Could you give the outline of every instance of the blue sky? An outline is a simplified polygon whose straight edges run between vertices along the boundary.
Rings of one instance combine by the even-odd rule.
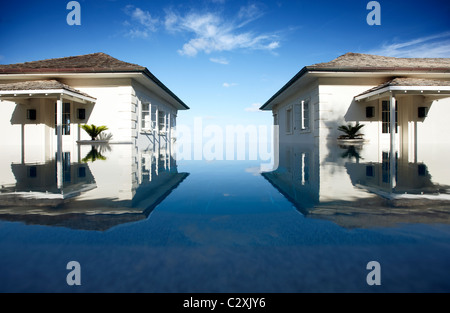
[[[347,52],[369,53],[399,57],[450,57],[450,3],[446,1],[381,1],[381,25],[369,26],[365,20],[370,11],[366,7],[369,1],[291,1],[253,1],[207,0],[183,1],[81,0],[81,26],[69,26],[65,20],[70,11],[66,9],[67,1],[2,1],[0,5],[0,63],[6,64],[92,53],[103,52],[121,60],[145,66],[192,109],[180,113],[178,123],[190,125],[195,117],[203,117],[204,123],[223,124],[271,124],[271,113],[256,110],[304,66],[329,61]]]

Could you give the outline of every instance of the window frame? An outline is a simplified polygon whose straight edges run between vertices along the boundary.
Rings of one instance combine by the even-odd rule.
[[[74,104],[70,101],[66,102],[63,102],[61,116],[62,114],[61,135],[64,136],[70,136],[71,134],[71,112],[73,105]],[[55,102],[54,111],[55,121],[54,125],[55,131],[55,135],[57,135],[57,122],[58,118],[57,113],[57,102]]]
[[[293,130],[294,124],[293,126],[294,119],[293,110],[293,106],[291,105],[287,107],[285,113],[286,113],[285,120],[286,124],[285,125],[285,131],[287,135],[291,135],[293,134]]]
[[[153,131],[151,113],[152,105],[150,101],[140,101],[139,119],[140,129],[141,133],[150,133]],[[144,105],[148,105],[148,109],[144,111]],[[146,127],[147,125],[145,124],[149,123],[148,127]],[[149,117],[147,122],[146,117]],[[144,116],[145,111],[147,114]]]
[[[157,128],[159,133],[162,134],[166,133],[166,112],[162,110],[158,109],[160,110],[157,110]]]
[[[304,133],[308,133],[311,132],[311,102],[309,98],[300,101],[300,124],[301,122],[300,128],[300,132]],[[305,110],[305,107],[307,107],[307,110]],[[305,122],[305,121],[307,121],[307,126]]]
[[[384,134],[389,134],[391,133],[390,128],[390,100],[381,100],[381,133]],[[395,132],[397,135],[399,131],[398,118],[398,101],[395,101]],[[387,108],[385,111],[385,103]]]

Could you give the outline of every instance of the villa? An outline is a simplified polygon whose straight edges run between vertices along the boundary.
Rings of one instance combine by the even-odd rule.
[[[450,136],[450,58],[396,58],[362,54],[348,53],[330,62],[306,66],[266,102],[260,109],[273,111],[274,125],[279,125],[279,166],[271,172],[263,173],[264,177],[291,201],[305,214],[342,221],[342,216],[352,216],[342,224],[360,227],[398,221],[407,211],[410,221],[423,219],[423,207],[429,205],[428,201],[450,201],[450,169],[448,162]],[[364,143],[350,143],[337,140],[343,134],[337,129],[341,125],[361,123]],[[392,214],[384,220],[378,214],[382,211]],[[414,213],[411,209],[411,203],[420,207]]]
[[[26,154],[22,158],[33,159],[51,159],[56,151],[73,151],[77,149],[77,144],[91,138],[78,126],[84,124],[107,125],[111,143],[125,143],[139,145],[144,148],[165,145],[171,140],[173,130],[175,126],[178,110],[186,110],[190,108],[150,72],[147,68],[118,60],[104,53],[91,54],[6,65],[0,65],[0,125],[2,146],[26,147]]]
[[[279,141],[289,143],[312,143],[316,141],[320,143],[334,142],[342,134],[338,130],[339,125],[358,122],[365,125],[361,130],[366,141],[389,150],[391,145],[405,154],[409,152],[410,157],[414,158],[414,151],[418,144],[427,143],[450,143],[450,126],[448,119],[450,112],[450,58],[399,58],[353,53],[348,53],[329,62],[306,66],[267,101],[260,109],[273,111],[274,125],[279,125]]]
[[[172,146],[175,140],[174,133],[178,111],[190,108],[150,72],[147,68],[118,60],[104,53],[92,54],[0,66],[0,137],[2,152],[0,156],[0,215],[9,220],[26,220],[30,214],[38,214],[49,218],[48,224],[58,223],[62,225],[65,218],[73,226],[72,216],[78,213],[80,221],[89,221],[89,215],[102,213],[109,222],[108,216],[119,217],[113,221],[98,225],[78,225],[83,228],[103,228],[132,219],[142,219],[186,177],[187,173],[178,173]],[[85,124],[108,127],[107,132],[94,141],[79,126]],[[59,207],[57,215],[53,207]],[[77,205],[70,203],[76,199]]]

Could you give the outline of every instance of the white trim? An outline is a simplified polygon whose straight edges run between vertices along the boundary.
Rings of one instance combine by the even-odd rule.
[[[300,107],[301,113],[300,111],[301,123],[301,127],[300,131],[303,133],[307,133],[311,131],[311,102],[310,98],[306,98],[308,99],[301,100]],[[309,122],[309,126],[307,127],[305,127],[305,116],[306,116],[304,111],[305,107],[305,103],[308,103],[308,115],[307,117]]]
[[[428,91],[433,91],[439,93],[442,91],[446,92],[450,92],[450,86],[388,86],[381,89],[376,90],[363,95],[357,96],[355,98],[356,101],[358,101],[388,92],[394,92],[399,91],[403,92],[412,91],[421,91],[419,92]]]
[[[16,90],[0,91],[0,97],[5,96],[12,96],[16,97],[18,95],[26,95],[30,96],[37,95],[43,95],[47,96],[52,95],[58,96],[61,95],[65,95],[73,97],[89,102],[95,103],[97,99],[90,97],[86,96],[70,91],[63,89],[52,89],[50,90]]]
[[[145,101],[138,99],[139,113],[138,121],[139,119],[139,129],[141,134],[151,134],[153,133],[151,109],[152,109],[152,105],[150,101],[145,100]],[[143,115],[142,115],[144,111],[142,107],[143,107],[143,104],[148,104],[148,113],[149,125],[150,123],[149,128],[146,128],[142,126],[144,120],[145,123],[145,119],[143,119]]]
[[[301,103],[301,130],[304,131],[306,129],[305,124],[305,100],[302,100]]]

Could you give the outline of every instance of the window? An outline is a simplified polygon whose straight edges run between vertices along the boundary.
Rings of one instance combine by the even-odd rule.
[[[28,169],[28,177],[32,178],[36,178],[37,176],[37,167],[35,166],[30,166],[26,169]]]
[[[172,114],[168,113],[165,116],[165,131],[168,132],[169,132],[170,122],[170,115]]]
[[[83,167],[79,167],[78,170],[78,177],[81,178],[85,178],[86,176],[86,167],[82,166]]]
[[[369,177],[374,177],[374,166],[372,165],[367,165],[366,168],[366,176]]]
[[[165,116],[165,112],[163,111],[158,111],[158,128],[160,132],[164,132],[165,130],[165,123],[166,121]]]
[[[141,105],[141,130],[144,131],[149,131],[152,129],[151,120],[151,115],[150,113],[151,107],[150,103],[142,102]]]
[[[273,121],[274,125],[279,125],[278,116],[279,115],[275,113],[274,115],[273,113]]]
[[[286,133],[288,134],[292,134],[293,118],[292,111],[292,107],[291,107],[286,110]]]
[[[176,118],[174,114],[171,114],[170,121],[170,126],[172,129],[173,131],[176,127]]]
[[[70,135],[70,121],[71,117],[70,112],[70,103],[63,103],[62,120],[62,135]],[[55,134],[57,134],[57,120],[58,118],[57,113],[58,115],[57,108],[57,103],[55,103]]]
[[[153,105],[150,106],[151,120],[151,128],[152,130],[156,130],[156,126],[157,116],[158,109],[157,106]]]
[[[27,111],[27,119],[30,120],[36,120],[36,110],[34,109],[30,109],[28,110]]]
[[[428,107],[418,107],[418,118],[423,118],[427,117],[428,111]]]
[[[71,182],[71,153],[69,152],[64,152],[63,155],[62,166],[63,164],[63,182]]]
[[[375,107],[371,106],[367,106],[369,107],[366,107],[366,118],[374,118],[375,116]]]
[[[390,181],[390,154],[387,152],[382,152],[382,182],[385,183],[389,183]]]
[[[309,130],[310,128],[310,108],[309,101],[302,101],[301,104],[301,130]]]
[[[86,110],[83,108],[79,108],[77,111],[77,116],[79,120],[85,120],[86,118]]]
[[[382,101],[382,133],[390,133],[390,101]],[[396,103],[395,110],[395,132],[398,133],[398,114],[397,105]]]
[[[418,176],[426,176],[427,174],[427,166],[424,164],[418,164]]]

